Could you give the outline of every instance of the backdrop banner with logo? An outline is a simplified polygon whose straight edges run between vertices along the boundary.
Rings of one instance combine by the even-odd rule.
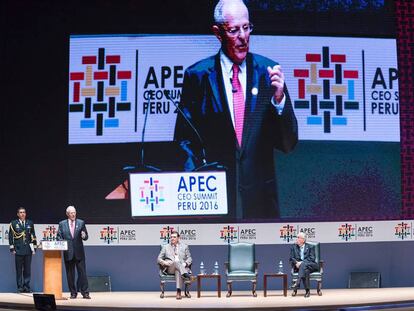
[[[310,240],[325,243],[341,243],[407,241],[413,241],[413,220],[395,220],[393,221],[358,222],[351,221],[347,222],[294,223],[266,223],[232,224],[179,224],[157,225],[113,225],[109,224],[87,225],[89,238],[84,244],[91,246],[134,246],[157,245],[168,243],[172,231],[177,230],[180,234],[181,240],[190,245],[224,245],[228,243],[245,242],[260,244],[292,244],[299,232],[305,232]],[[35,228],[38,240],[52,241],[56,239],[58,226],[54,224],[36,224]],[[0,245],[8,245],[8,224],[0,224]]]

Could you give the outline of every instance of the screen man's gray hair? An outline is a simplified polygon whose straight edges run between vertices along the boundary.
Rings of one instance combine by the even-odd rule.
[[[301,237],[302,238],[306,241],[307,238],[305,233],[303,232],[299,232],[301,233],[298,233],[297,237]]]
[[[75,207],[71,205],[72,206],[68,206],[66,210],[66,214],[68,214],[72,211],[75,211],[76,213],[76,211]]]
[[[226,22],[225,17],[225,13],[224,9],[225,5],[237,5],[235,4],[241,5],[247,8],[244,3],[243,0],[220,0],[217,4],[214,10],[214,20],[215,24],[223,24]]]

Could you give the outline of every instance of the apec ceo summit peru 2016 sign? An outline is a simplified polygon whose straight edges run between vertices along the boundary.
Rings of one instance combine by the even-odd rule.
[[[130,188],[131,210],[133,217],[148,216],[179,216],[212,215],[228,214],[227,201],[226,176],[225,172],[182,172],[180,173],[134,173],[130,174]]]

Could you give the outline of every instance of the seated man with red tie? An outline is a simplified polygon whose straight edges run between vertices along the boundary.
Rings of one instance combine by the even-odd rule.
[[[190,279],[190,275],[191,273],[190,268],[192,261],[191,254],[188,245],[180,242],[179,235],[178,231],[172,231],[170,238],[170,244],[163,246],[159,254],[157,259],[157,263],[166,268],[166,272],[169,274],[175,274],[177,291],[176,298],[181,300],[181,289],[183,285],[183,279]],[[185,293],[186,297],[188,294],[186,291]]]

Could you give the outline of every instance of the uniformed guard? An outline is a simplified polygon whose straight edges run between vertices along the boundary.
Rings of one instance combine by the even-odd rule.
[[[11,221],[9,229],[9,238],[10,252],[15,255],[17,290],[18,293],[28,293],[32,292],[30,287],[31,271],[31,264],[32,254],[35,254],[35,249],[37,245],[35,231],[33,223],[31,220],[26,219],[26,211],[24,207],[19,207],[17,212],[18,219]]]

